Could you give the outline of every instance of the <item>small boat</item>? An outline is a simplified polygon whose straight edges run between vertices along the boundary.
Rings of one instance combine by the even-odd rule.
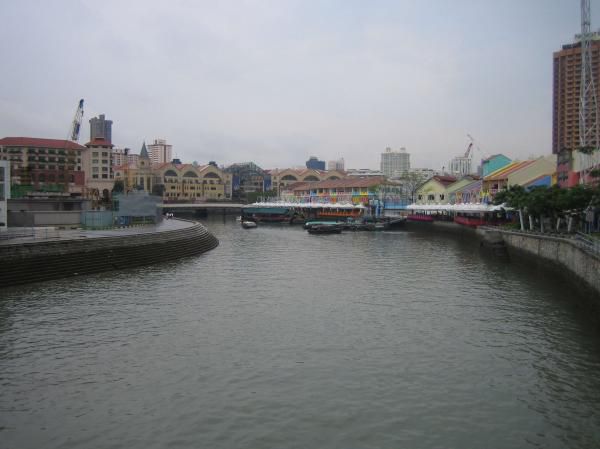
[[[340,224],[336,221],[306,221],[303,226],[303,228],[307,230],[315,226],[325,226],[336,225]]]
[[[340,234],[342,231],[342,226],[339,225],[323,224],[321,225],[314,225],[307,229],[308,233],[313,234]]]
[[[256,222],[247,220],[245,220],[241,222],[242,227],[245,229],[247,229],[256,228],[257,226]]]

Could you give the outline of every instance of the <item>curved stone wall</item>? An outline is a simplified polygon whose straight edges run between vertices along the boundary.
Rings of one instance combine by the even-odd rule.
[[[205,252],[215,248],[219,243],[216,237],[199,223],[195,223],[187,228],[151,233],[111,237],[49,241],[0,246],[0,287],[29,283],[71,276],[82,275],[145,265],[172,260]]]

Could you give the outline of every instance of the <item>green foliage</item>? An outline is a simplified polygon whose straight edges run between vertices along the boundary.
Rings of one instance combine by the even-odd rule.
[[[597,149],[592,146],[588,146],[590,145],[586,146],[581,146],[577,148],[578,151],[584,154],[591,154]]]
[[[536,187],[528,191],[521,186],[511,186],[507,189],[500,192],[494,197],[494,205],[505,204],[509,207],[522,210],[531,215],[536,216],[547,216],[558,217],[567,213],[579,213],[585,210],[590,204],[595,205],[600,205],[600,186],[593,187],[582,185],[578,185],[568,189],[560,188],[556,185],[551,187]]]
[[[270,191],[260,192],[249,192],[245,194],[246,200],[246,202],[250,203],[254,203],[256,202],[261,198],[265,199],[266,198],[274,198],[278,196],[276,190],[268,190]]]

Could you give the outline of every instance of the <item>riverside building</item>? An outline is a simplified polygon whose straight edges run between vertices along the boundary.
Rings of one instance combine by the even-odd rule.
[[[5,137],[0,140],[0,160],[8,161],[10,165],[12,192],[12,197],[21,197],[30,192],[60,192],[75,195],[81,195],[84,189],[85,175],[82,161],[87,151],[85,147],[69,140],[23,137]]]

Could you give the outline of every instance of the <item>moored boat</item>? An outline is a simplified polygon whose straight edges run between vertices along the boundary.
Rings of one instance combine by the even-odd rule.
[[[248,229],[255,228],[257,227],[257,223],[253,221],[247,220],[243,220],[242,222],[241,220],[241,224],[244,229]]]
[[[343,227],[340,225],[332,224],[328,225],[322,224],[320,225],[316,225],[311,227],[307,229],[308,233],[313,234],[341,234]]]

